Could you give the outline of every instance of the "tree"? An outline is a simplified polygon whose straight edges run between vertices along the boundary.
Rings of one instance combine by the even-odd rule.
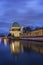
[[[29,27],[24,27],[23,29],[24,33],[32,31],[33,30]]]

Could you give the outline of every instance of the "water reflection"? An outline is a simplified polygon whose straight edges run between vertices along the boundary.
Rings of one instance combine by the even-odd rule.
[[[0,45],[0,65],[43,65],[43,55],[40,54],[35,52],[31,51],[27,53],[28,52],[22,52],[24,53],[20,52],[18,53],[20,54],[14,54],[16,53],[12,54],[9,47],[9,46]],[[16,40],[18,41],[11,42],[14,43],[16,48],[15,48],[16,50],[17,51],[16,47],[17,49],[19,47],[19,43],[20,43],[20,48],[22,47],[21,45],[22,43],[24,47],[24,43],[26,47],[28,47],[28,45],[26,46],[26,42],[28,44],[30,42],[26,41],[20,40],[22,41]],[[21,51],[22,50],[20,50],[20,51]],[[26,51],[27,51],[27,50],[26,49]]]
[[[20,48],[20,41],[16,40],[18,41],[12,41],[10,45],[11,52],[14,53],[19,53],[21,49]]]
[[[17,53],[24,52],[25,51],[29,52],[30,50],[29,46],[28,45],[29,42],[28,41],[18,40],[14,40],[16,41],[12,41],[10,44],[10,46],[11,52],[16,54]]]
[[[0,45],[1,43],[1,37],[0,39]]]

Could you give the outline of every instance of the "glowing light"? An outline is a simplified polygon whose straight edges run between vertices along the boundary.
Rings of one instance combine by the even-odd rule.
[[[0,39],[0,45],[1,43],[1,37]]]
[[[14,43],[12,43],[12,48],[14,52]]]

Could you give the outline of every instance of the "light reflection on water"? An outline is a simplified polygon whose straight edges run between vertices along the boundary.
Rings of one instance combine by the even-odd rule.
[[[9,46],[5,46],[2,44],[0,44],[0,65],[43,65],[43,55],[40,54],[32,51],[28,52],[26,52],[26,51],[22,53],[21,51],[19,54],[12,54],[10,50]],[[24,40],[20,41],[19,42],[23,44],[25,43],[28,43],[28,41],[22,41]]]
[[[1,37],[0,39],[0,45],[1,43]]]
[[[20,51],[20,41],[12,41],[10,44],[10,48],[12,53],[19,53]]]

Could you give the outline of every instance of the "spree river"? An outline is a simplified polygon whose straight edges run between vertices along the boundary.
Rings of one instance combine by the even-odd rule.
[[[4,45],[3,43],[0,43],[0,65],[43,65],[43,55],[42,54],[29,50],[31,51],[27,51],[27,50],[24,52],[22,53],[21,51],[19,54],[15,54],[11,53],[11,51],[8,45]],[[19,42],[20,42],[20,41],[19,40]],[[22,42],[23,44],[23,41]]]

